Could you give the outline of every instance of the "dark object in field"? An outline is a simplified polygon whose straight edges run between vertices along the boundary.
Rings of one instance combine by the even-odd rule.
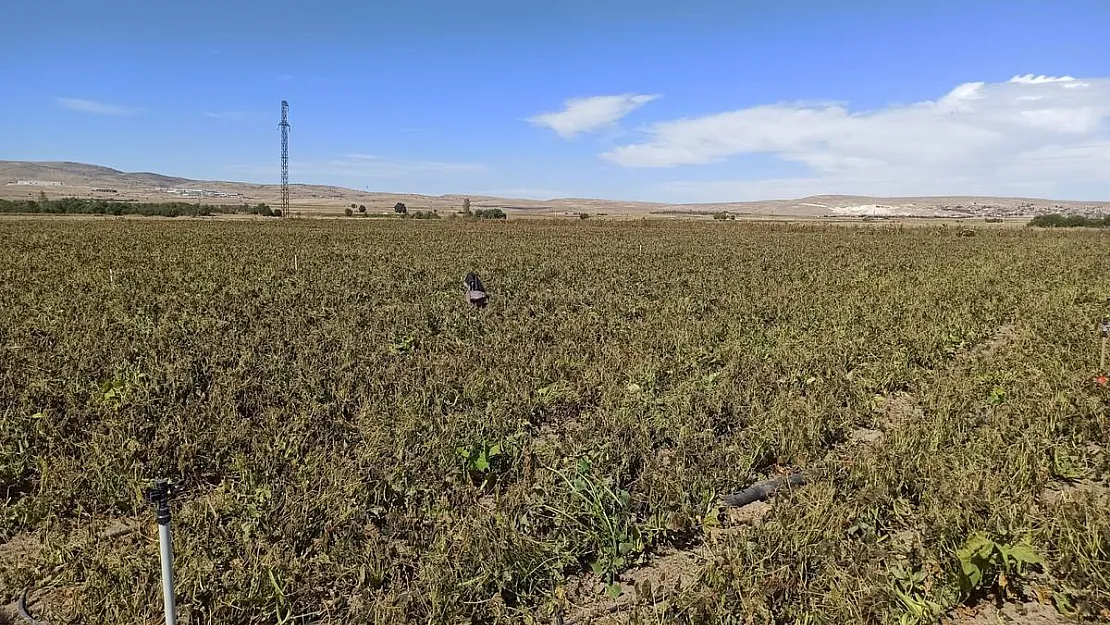
[[[25,621],[33,625],[47,625],[44,621],[37,620],[30,615],[27,608],[27,601],[28,591],[25,589],[20,596],[17,603],[17,608],[19,616]]]
[[[488,302],[488,295],[478,276],[475,272],[469,272],[464,279],[463,283],[464,289],[464,297],[467,302],[479,308],[484,308]]]
[[[739,507],[768,498],[773,493],[786,486],[794,486],[804,484],[806,480],[802,473],[794,473],[787,476],[781,476],[760,481],[745,489],[722,497],[723,501],[728,505],[734,507]]]

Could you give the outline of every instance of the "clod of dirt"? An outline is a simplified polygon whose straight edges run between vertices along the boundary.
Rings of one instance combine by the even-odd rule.
[[[883,432],[879,430],[868,429],[864,428],[859,428],[854,430],[849,434],[848,439],[851,443],[869,445],[876,444],[884,438]]]
[[[702,568],[698,565],[699,551],[675,551],[653,558],[648,565],[631,569],[621,576],[621,581],[631,586],[630,593],[635,599],[646,601],[660,601],[692,585],[699,577]]]
[[[911,551],[921,543],[921,533],[915,529],[905,529],[891,534],[889,546],[892,551],[903,553]]]
[[[731,527],[760,523],[773,509],[772,504],[764,501],[756,501],[741,507],[728,509],[726,513],[727,525]]]

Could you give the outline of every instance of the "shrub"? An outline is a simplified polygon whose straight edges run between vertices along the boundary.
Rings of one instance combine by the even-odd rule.
[[[498,208],[494,208],[492,209],[480,209],[472,212],[475,218],[484,219],[503,220],[508,218],[504,211]]]
[[[407,209],[406,205],[402,202],[397,202],[394,207],[394,212],[403,215],[407,214]]]
[[[348,207],[344,209],[344,212],[345,216],[350,217],[353,215],[353,210],[349,207]]]
[[[358,207],[358,211],[361,213],[365,214],[367,211],[367,209],[365,205],[360,204]]]

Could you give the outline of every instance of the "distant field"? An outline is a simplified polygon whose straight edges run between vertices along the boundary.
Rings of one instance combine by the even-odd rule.
[[[140,491],[155,476],[182,480],[187,488],[173,506],[179,605],[184,623],[305,623],[587,622],[916,623],[983,618],[993,601],[1046,613],[1110,619],[1110,390],[1098,387],[1098,319],[1109,313],[1110,263],[1105,234],[988,227],[960,237],[961,227],[834,226],[813,223],[536,221],[9,219],[0,221],[0,496],[0,604],[29,586],[33,611],[51,623],[141,623],[160,618],[158,547],[152,513]],[[743,508],[725,508],[720,496],[788,471],[805,471],[809,482]],[[477,270],[492,296],[487,310],[472,310],[461,301],[460,281],[468,270]]]

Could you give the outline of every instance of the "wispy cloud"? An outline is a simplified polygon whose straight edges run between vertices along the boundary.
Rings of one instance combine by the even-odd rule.
[[[430,160],[414,160],[392,159],[375,155],[355,153],[346,155],[342,158],[321,164],[324,169],[335,171],[349,172],[370,177],[399,177],[417,173],[437,172],[441,173],[450,172],[473,172],[485,170],[488,166],[478,163],[454,162]]]
[[[57,98],[56,102],[62,107],[70,110],[95,114],[123,116],[136,114],[142,109],[132,107],[86,99],[76,98]]]
[[[549,189],[524,187],[522,188],[502,188],[487,190],[477,194],[478,195],[490,196],[515,199],[546,200],[569,197],[572,194]]]
[[[417,174],[446,174],[476,172],[488,169],[486,164],[427,160],[411,160],[387,158],[369,154],[352,153],[331,160],[321,161],[291,161],[290,166],[290,173],[302,179],[306,177],[322,178],[367,179],[389,179],[402,178]],[[244,165],[230,167],[235,171],[249,174],[266,175],[275,172],[275,166]]]
[[[959,85],[938,99],[865,111],[853,110],[841,103],[779,103],[657,123],[644,129],[642,140],[622,145],[602,154],[603,159],[631,168],[663,168],[721,162],[738,155],[757,154],[805,166],[810,172],[798,178],[727,180],[715,182],[674,181],[663,187],[672,192],[698,193],[697,199],[708,201],[817,193],[917,194],[1051,192],[1059,185],[1110,182],[1110,78],[1083,79],[1028,75],[997,83],[971,82]]]
[[[622,118],[647,103],[658,98],[658,95],[635,94],[623,94],[572,99],[565,101],[565,108],[561,111],[541,114],[527,119],[531,123],[551,129],[564,138],[570,138],[583,133],[593,132],[614,124]]]
[[[234,121],[238,122],[249,121],[258,121],[261,117],[261,113],[250,111],[230,111],[212,112],[206,111],[201,113],[207,117],[227,121]]]

